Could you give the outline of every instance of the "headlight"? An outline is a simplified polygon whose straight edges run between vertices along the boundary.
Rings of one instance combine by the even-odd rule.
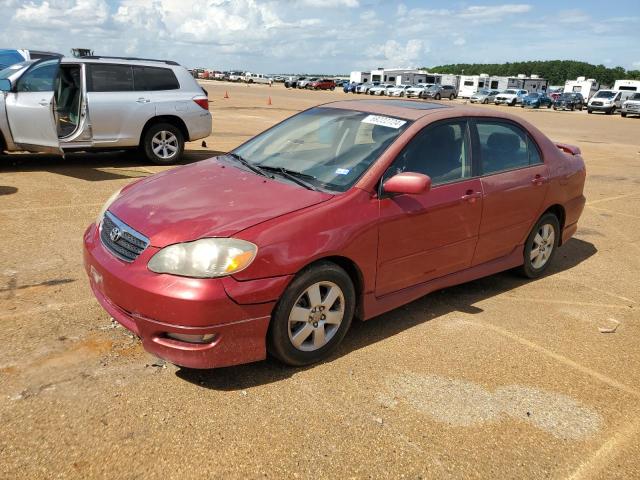
[[[257,246],[247,241],[230,238],[206,238],[195,241],[171,245],[162,249],[152,257],[148,264],[149,270],[158,273],[163,273],[196,278],[210,278],[226,276],[242,271],[250,265],[257,253]]]
[[[120,188],[111,195],[102,207],[96,219],[96,225],[100,225],[100,223],[102,220],[106,212],[111,205],[120,195],[122,188]]]

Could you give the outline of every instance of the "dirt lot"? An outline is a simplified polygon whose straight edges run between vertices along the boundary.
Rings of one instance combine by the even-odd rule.
[[[354,325],[337,354],[327,362],[307,369],[288,369],[273,361],[211,371],[190,371],[166,364],[145,353],[136,339],[114,324],[90,294],[81,263],[81,235],[111,192],[135,178],[162,170],[134,154],[70,155],[65,159],[33,154],[0,158],[0,435],[0,477],[5,478],[336,478],[640,478],[640,275],[640,120],[574,112],[511,110],[533,122],[553,139],[581,146],[588,166],[587,205],[576,238],[561,248],[549,276],[528,282],[508,272],[436,293],[370,321]],[[341,92],[290,91],[277,87],[207,83],[214,117],[214,134],[205,142],[188,145],[187,163],[228,150],[279,120],[305,108],[346,95]],[[599,328],[616,326],[615,333],[599,333]]]

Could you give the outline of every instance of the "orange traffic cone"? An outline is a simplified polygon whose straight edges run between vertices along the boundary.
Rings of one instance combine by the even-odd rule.
[[[225,94],[223,98],[227,99],[229,98],[228,91],[225,91]]]
[[[268,98],[267,105],[272,105],[272,101],[270,95]]]

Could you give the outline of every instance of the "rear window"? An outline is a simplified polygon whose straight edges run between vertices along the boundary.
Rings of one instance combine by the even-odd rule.
[[[88,86],[88,90],[92,92],[111,92],[134,91],[133,74],[132,67],[127,65],[91,64],[89,64]]]
[[[166,68],[135,66],[133,68],[135,91],[142,91],[176,90],[180,88],[179,83],[174,73],[171,69]]]

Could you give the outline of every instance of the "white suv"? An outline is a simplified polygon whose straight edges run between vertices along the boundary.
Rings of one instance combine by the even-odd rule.
[[[150,161],[160,164],[170,164],[180,160],[186,142],[206,137],[211,133],[212,121],[208,106],[208,96],[186,69],[175,62],[126,58],[98,57],[81,57],[22,62],[0,71],[0,151],[21,151],[62,153],[71,151],[140,148]]]

